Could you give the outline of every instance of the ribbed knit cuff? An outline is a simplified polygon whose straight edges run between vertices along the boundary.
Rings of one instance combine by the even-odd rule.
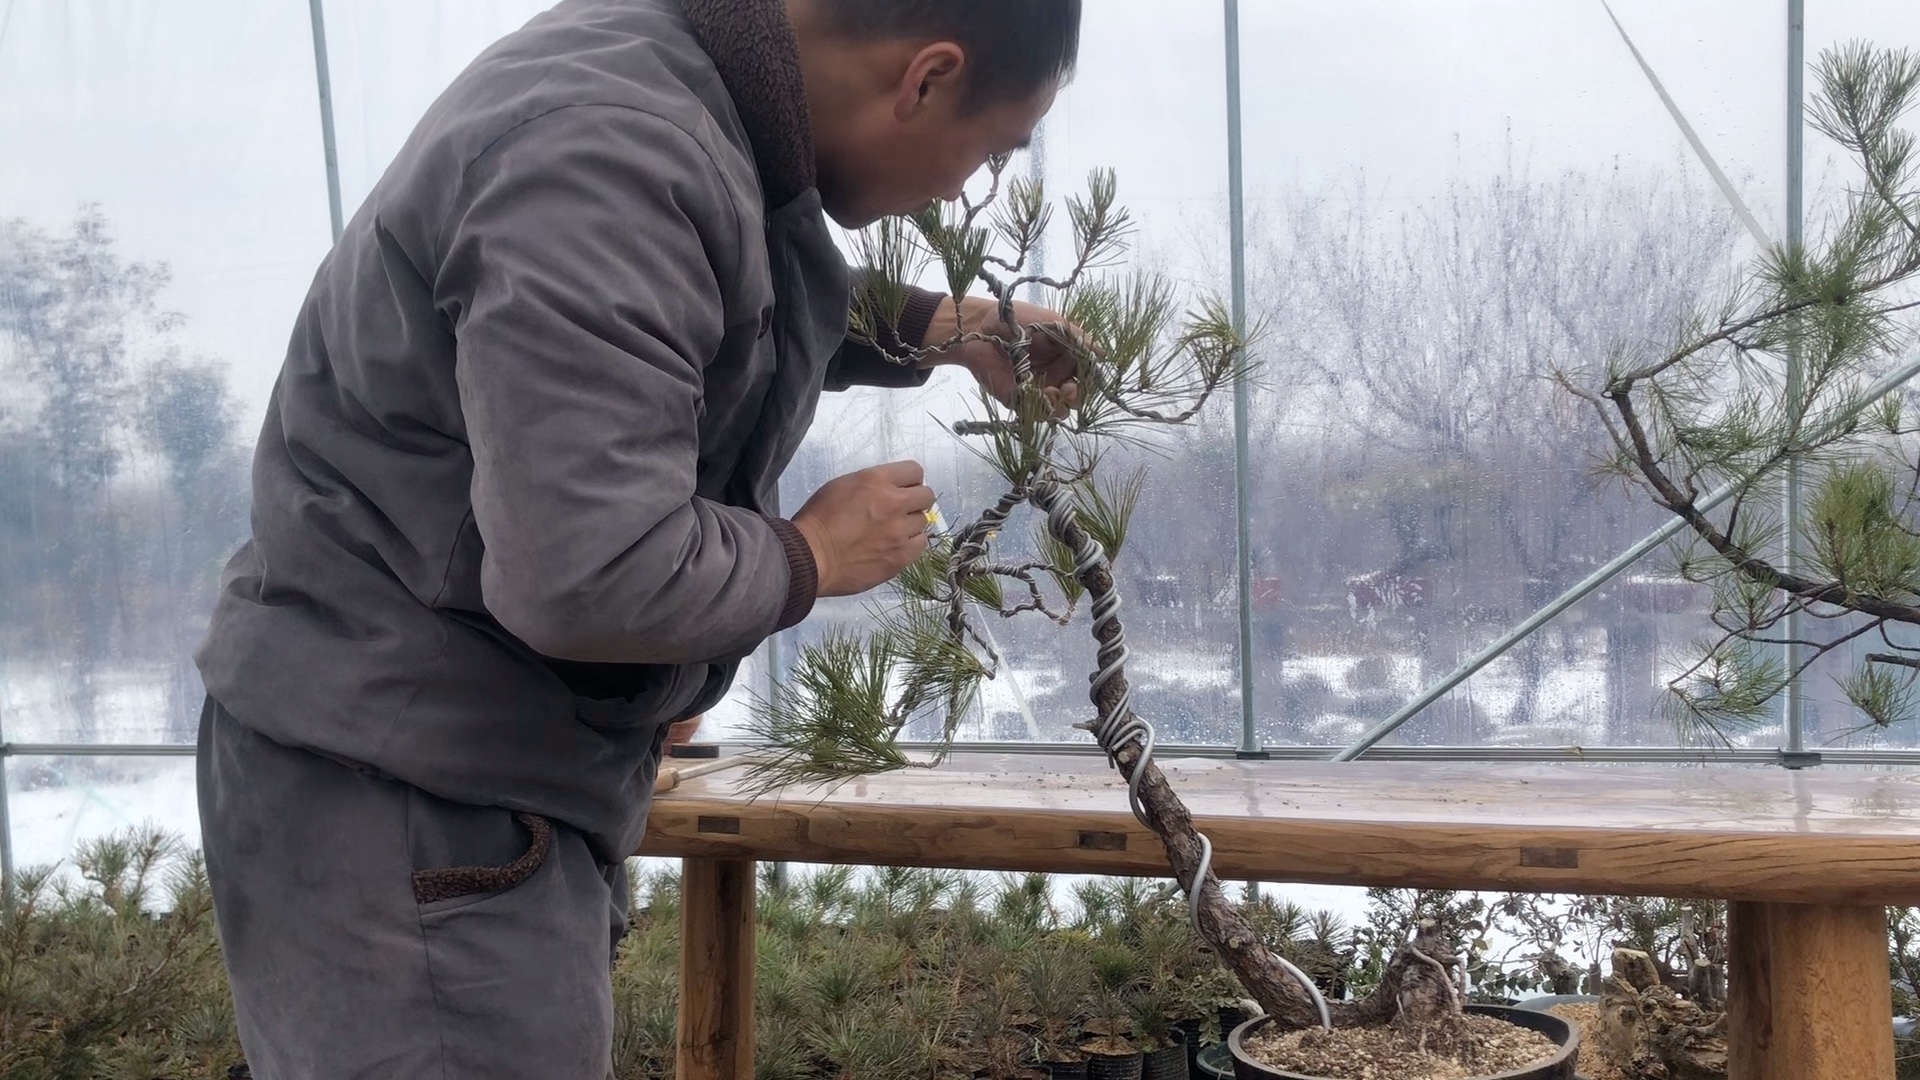
[[[898,324],[894,329],[899,340],[909,348],[920,348],[941,302],[946,299],[946,295],[910,286],[907,290],[907,295]]]
[[[775,631],[785,630],[798,624],[806,618],[814,604],[818,594],[818,571],[809,545],[803,533],[789,520],[763,515],[780,540],[785,554],[790,574],[787,598]]]

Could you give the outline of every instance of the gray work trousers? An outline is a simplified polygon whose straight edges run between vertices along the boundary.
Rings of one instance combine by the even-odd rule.
[[[209,699],[199,734],[198,789],[207,870],[243,1048],[257,1080],[605,1080],[610,1075],[613,1017],[610,982],[612,950],[625,930],[628,897],[624,863],[600,863],[577,831],[543,818],[448,802],[396,781],[265,739]]]

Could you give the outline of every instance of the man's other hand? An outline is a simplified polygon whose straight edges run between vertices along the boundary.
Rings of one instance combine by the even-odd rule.
[[[860,594],[892,579],[925,551],[929,543],[928,513],[936,498],[924,481],[924,471],[919,463],[909,460],[885,464],[837,477],[821,487],[792,519],[811,547],[818,575],[818,595],[824,597]]]
[[[930,324],[922,347],[934,348],[959,336],[983,334],[1000,340],[973,340],[950,347],[934,357],[934,364],[952,364],[965,367],[995,399],[1010,405],[1016,379],[1004,342],[1015,340],[1026,327],[1035,328],[1028,354],[1029,364],[1056,412],[1063,412],[1078,400],[1078,360],[1085,338],[1084,332],[1050,309],[1016,300],[1012,305],[1013,325],[1001,320],[998,302],[990,298],[968,297],[960,299],[957,310],[951,297],[943,301]]]

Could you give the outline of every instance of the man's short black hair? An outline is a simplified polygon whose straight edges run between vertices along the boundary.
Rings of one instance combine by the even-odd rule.
[[[830,33],[866,40],[913,38],[954,41],[966,51],[969,75],[966,85],[968,104],[978,107],[1021,99],[1067,77],[1076,65],[1083,0],[823,0]]]

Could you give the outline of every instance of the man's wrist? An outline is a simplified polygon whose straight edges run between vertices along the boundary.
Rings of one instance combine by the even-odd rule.
[[[833,595],[826,591],[834,574],[830,548],[815,522],[810,518],[795,517],[791,523],[807,547],[814,568],[815,588],[819,596]]]
[[[943,294],[915,287],[909,287],[897,323],[892,329],[893,346],[913,350],[926,349],[931,342],[944,340],[952,335],[943,332],[943,328],[953,326],[954,310],[951,298]]]
[[[808,615],[820,593],[821,580],[818,556],[803,527],[794,521],[762,515],[779,540],[789,572],[788,592],[775,628],[776,632],[796,625]]]
[[[958,307],[953,296],[942,296],[937,304],[927,325],[920,348],[932,350],[949,341],[958,334]],[[920,368],[928,368],[956,363],[955,349],[949,348],[924,354],[919,363]]]
[[[982,330],[996,305],[989,299],[970,296],[957,298],[946,296],[941,298],[928,324],[922,349],[939,349],[924,355],[920,367],[953,366],[973,367],[972,358],[978,352],[981,342],[962,343],[943,349],[938,348],[957,337]]]

